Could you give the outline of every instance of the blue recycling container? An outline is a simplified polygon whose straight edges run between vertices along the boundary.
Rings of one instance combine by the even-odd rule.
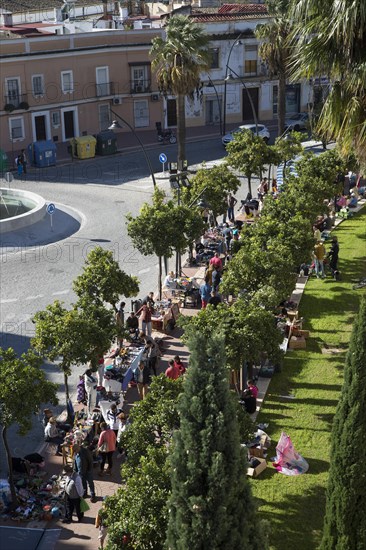
[[[56,165],[56,158],[57,148],[55,143],[51,140],[46,140],[44,141],[38,141],[34,142],[28,146],[28,158],[32,165],[39,167],[46,167]]]

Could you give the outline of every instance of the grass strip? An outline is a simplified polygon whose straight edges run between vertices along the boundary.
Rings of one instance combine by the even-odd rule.
[[[340,246],[339,267],[341,274],[341,281],[334,281],[329,275],[323,280],[312,277],[308,282],[300,304],[300,315],[305,319],[303,328],[311,331],[306,350],[290,350],[285,357],[283,371],[272,379],[257,422],[269,422],[268,432],[273,442],[267,458],[275,457],[275,446],[283,430],[290,436],[296,450],[306,458],[310,466],[307,474],[292,477],[277,473],[270,462],[268,468],[256,479],[251,480],[253,494],[258,499],[260,516],[269,522],[271,531],[270,540],[270,550],[281,550],[284,546],[298,550],[314,550],[320,542],[325,508],[325,497],[329,467],[331,427],[343,380],[343,366],[355,314],[358,310],[360,297],[363,290],[352,290],[353,282],[366,274],[366,208],[342,223],[332,234],[338,237]]]

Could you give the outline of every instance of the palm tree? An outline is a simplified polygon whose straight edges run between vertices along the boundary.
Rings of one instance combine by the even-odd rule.
[[[258,26],[255,32],[257,38],[264,41],[259,47],[259,55],[267,65],[271,77],[277,76],[278,80],[278,134],[282,135],[285,128],[286,100],[286,83],[289,72],[289,59],[288,38],[290,34],[291,24],[289,17],[289,12],[290,0],[267,0],[266,4],[272,20],[266,24]]]
[[[208,37],[204,34],[202,29],[196,25],[187,17],[178,15],[170,18],[166,27],[166,38],[157,37],[153,39],[153,45],[150,52],[152,59],[152,67],[156,74],[159,89],[165,96],[171,94],[176,96],[177,116],[178,160],[185,160],[185,139],[186,135],[185,116],[185,96],[193,98],[194,92],[199,90],[200,82],[200,73],[209,69],[210,59],[208,47]]]
[[[340,144],[345,154],[354,152],[362,164],[366,167],[366,5],[365,0],[299,0],[294,4],[292,13],[295,25],[292,39],[294,50],[292,65],[292,73],[295,77],[304,76],[308,78],[327,75],[331,83],[329,93],[324,103],[319,121],[319,130],[327,137],[335,138]]]

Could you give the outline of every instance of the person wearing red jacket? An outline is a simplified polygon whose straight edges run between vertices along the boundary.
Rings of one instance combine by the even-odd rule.
[[[181,376],[182,375],[186,372],[186,369],[183,364],[179,356],[177,354],[174,358],[174,366],[178,368]]]
[[[179,367],[175,364],[174,360],[170,360],[169,363],[169,365],[166,371],[165,370],[165,375],[169,378],[173,380],[174,380],[178,379],[181,375],[181,373]]]

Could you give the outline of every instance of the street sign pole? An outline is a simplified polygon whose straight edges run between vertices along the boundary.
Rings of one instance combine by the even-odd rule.
[[[51,232],[53,232],[53,215],[56,209],[56,208],[54,203],[49,203],[47,206],[47,212],[50,216],[50,220]]]
[[[163,166],[163,174],[165,174],[165,164],[167,161],[167,157],[165,153],[160,153],[159,156],[159,160],[161,164],[162,162]]]

